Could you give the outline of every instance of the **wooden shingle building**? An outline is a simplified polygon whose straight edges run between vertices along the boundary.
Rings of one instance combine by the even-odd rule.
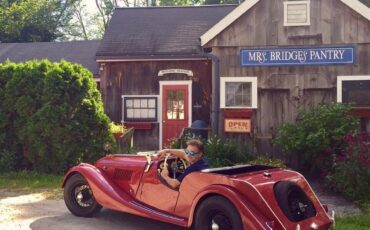
[[[165,7],[116,9],[97,54],[97,60],[100,65],[101,88],[106,111],[111,118],[117,122],[123,121],[126,125],[136,127],[135,136],[135,144],[141,148],[150,149],[160,148],[168,139],[178,136],[182,129],[189,126],[196,120],[203,120],[217,135],[244,140],[253,139],[258,151],[273,153],[274,149],[272,142],[277,128],[285,122],[296,122],[298,111],[310,108],[320,103],[341,102],[355,102],[357,114],[362,118],[362,129],[370,132],[370,9],[357,0],[306,0],[302,1],[274,0],[246,0],[240,5],[185,7]]]

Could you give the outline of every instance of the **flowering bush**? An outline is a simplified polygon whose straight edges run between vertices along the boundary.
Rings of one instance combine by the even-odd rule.
[[[110,122],[109,127],[110,132],[113,133],[123,133],[125,132],[125,128],[123,124],[117,124],[113,122]]]
[[[299,121],[295,124],[285,124],[279,128],[275,142],[280,145],[286,154],[295,154],[299,159],[298,169],[313,173],[317,172],[317,166],[315,160],[330,146],[337,142],[345,135],[349,133],[353,133],[358,129],[359,119],[349,115],[350,107],[349,105],[341,104],[334,104],[330,105],[320,105],[309,111],[301,113]]]
[[[326,182],[332,189],[341,193],[353,200],[370,200],[370,133],[362,133],[361,134],[351,135],[346,135],[332,147],[327,148],[320,156],[317,163],[318,163]]]

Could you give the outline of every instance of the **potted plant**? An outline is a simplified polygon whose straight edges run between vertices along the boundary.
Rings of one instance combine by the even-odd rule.
[[[111,122],[110,125],[110,130],[111,132],[114,136],[117,142],[119,140],[125,131],[125,128],[123,124],[117,124],[113,122]]]

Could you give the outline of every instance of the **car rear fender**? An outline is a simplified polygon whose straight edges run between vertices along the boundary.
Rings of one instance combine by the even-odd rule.
[[[192,205],[189,217],[188,224],[189,228],[193,224],[196,211],[200,203],[206,199],[211,196],[217,195],[222,196],[228,199],[235,207],[238,211],[241,217],[245,228],[247,227],[253,229],[265,229],[264,223],[266,223],[265,219],[254,206],[249,203],[243,196],[232,188],[228,186],[222,185],[210,185],[205,188],[200,192],[198,193],[193,202]]]

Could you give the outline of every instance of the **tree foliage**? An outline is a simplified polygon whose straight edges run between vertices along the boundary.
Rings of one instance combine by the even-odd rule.
[[[370,0],[359,0],[368,7],[370,7]]]
[[[37,42],[52,41],[63,36],[62,29],[67,26],[73,15],[73,4],[78,0],[1,0],[0,5],[0,42]]]
[[[0,167],[8,161],[5,165],[10,169],[17,170],[30,167],[39,171],[49,173],[63,173],[71,166],[83,161],[94,161],[103,154],[103,145],[107,142],[114,143],[109,130],[109,119],[104,112],[100,94],[90,72],[81,66],[68,63],[64,61],[60,63],[51,63],[47,61],[38,62],[31,61],[22,64],[7,63],[0,65]]]

